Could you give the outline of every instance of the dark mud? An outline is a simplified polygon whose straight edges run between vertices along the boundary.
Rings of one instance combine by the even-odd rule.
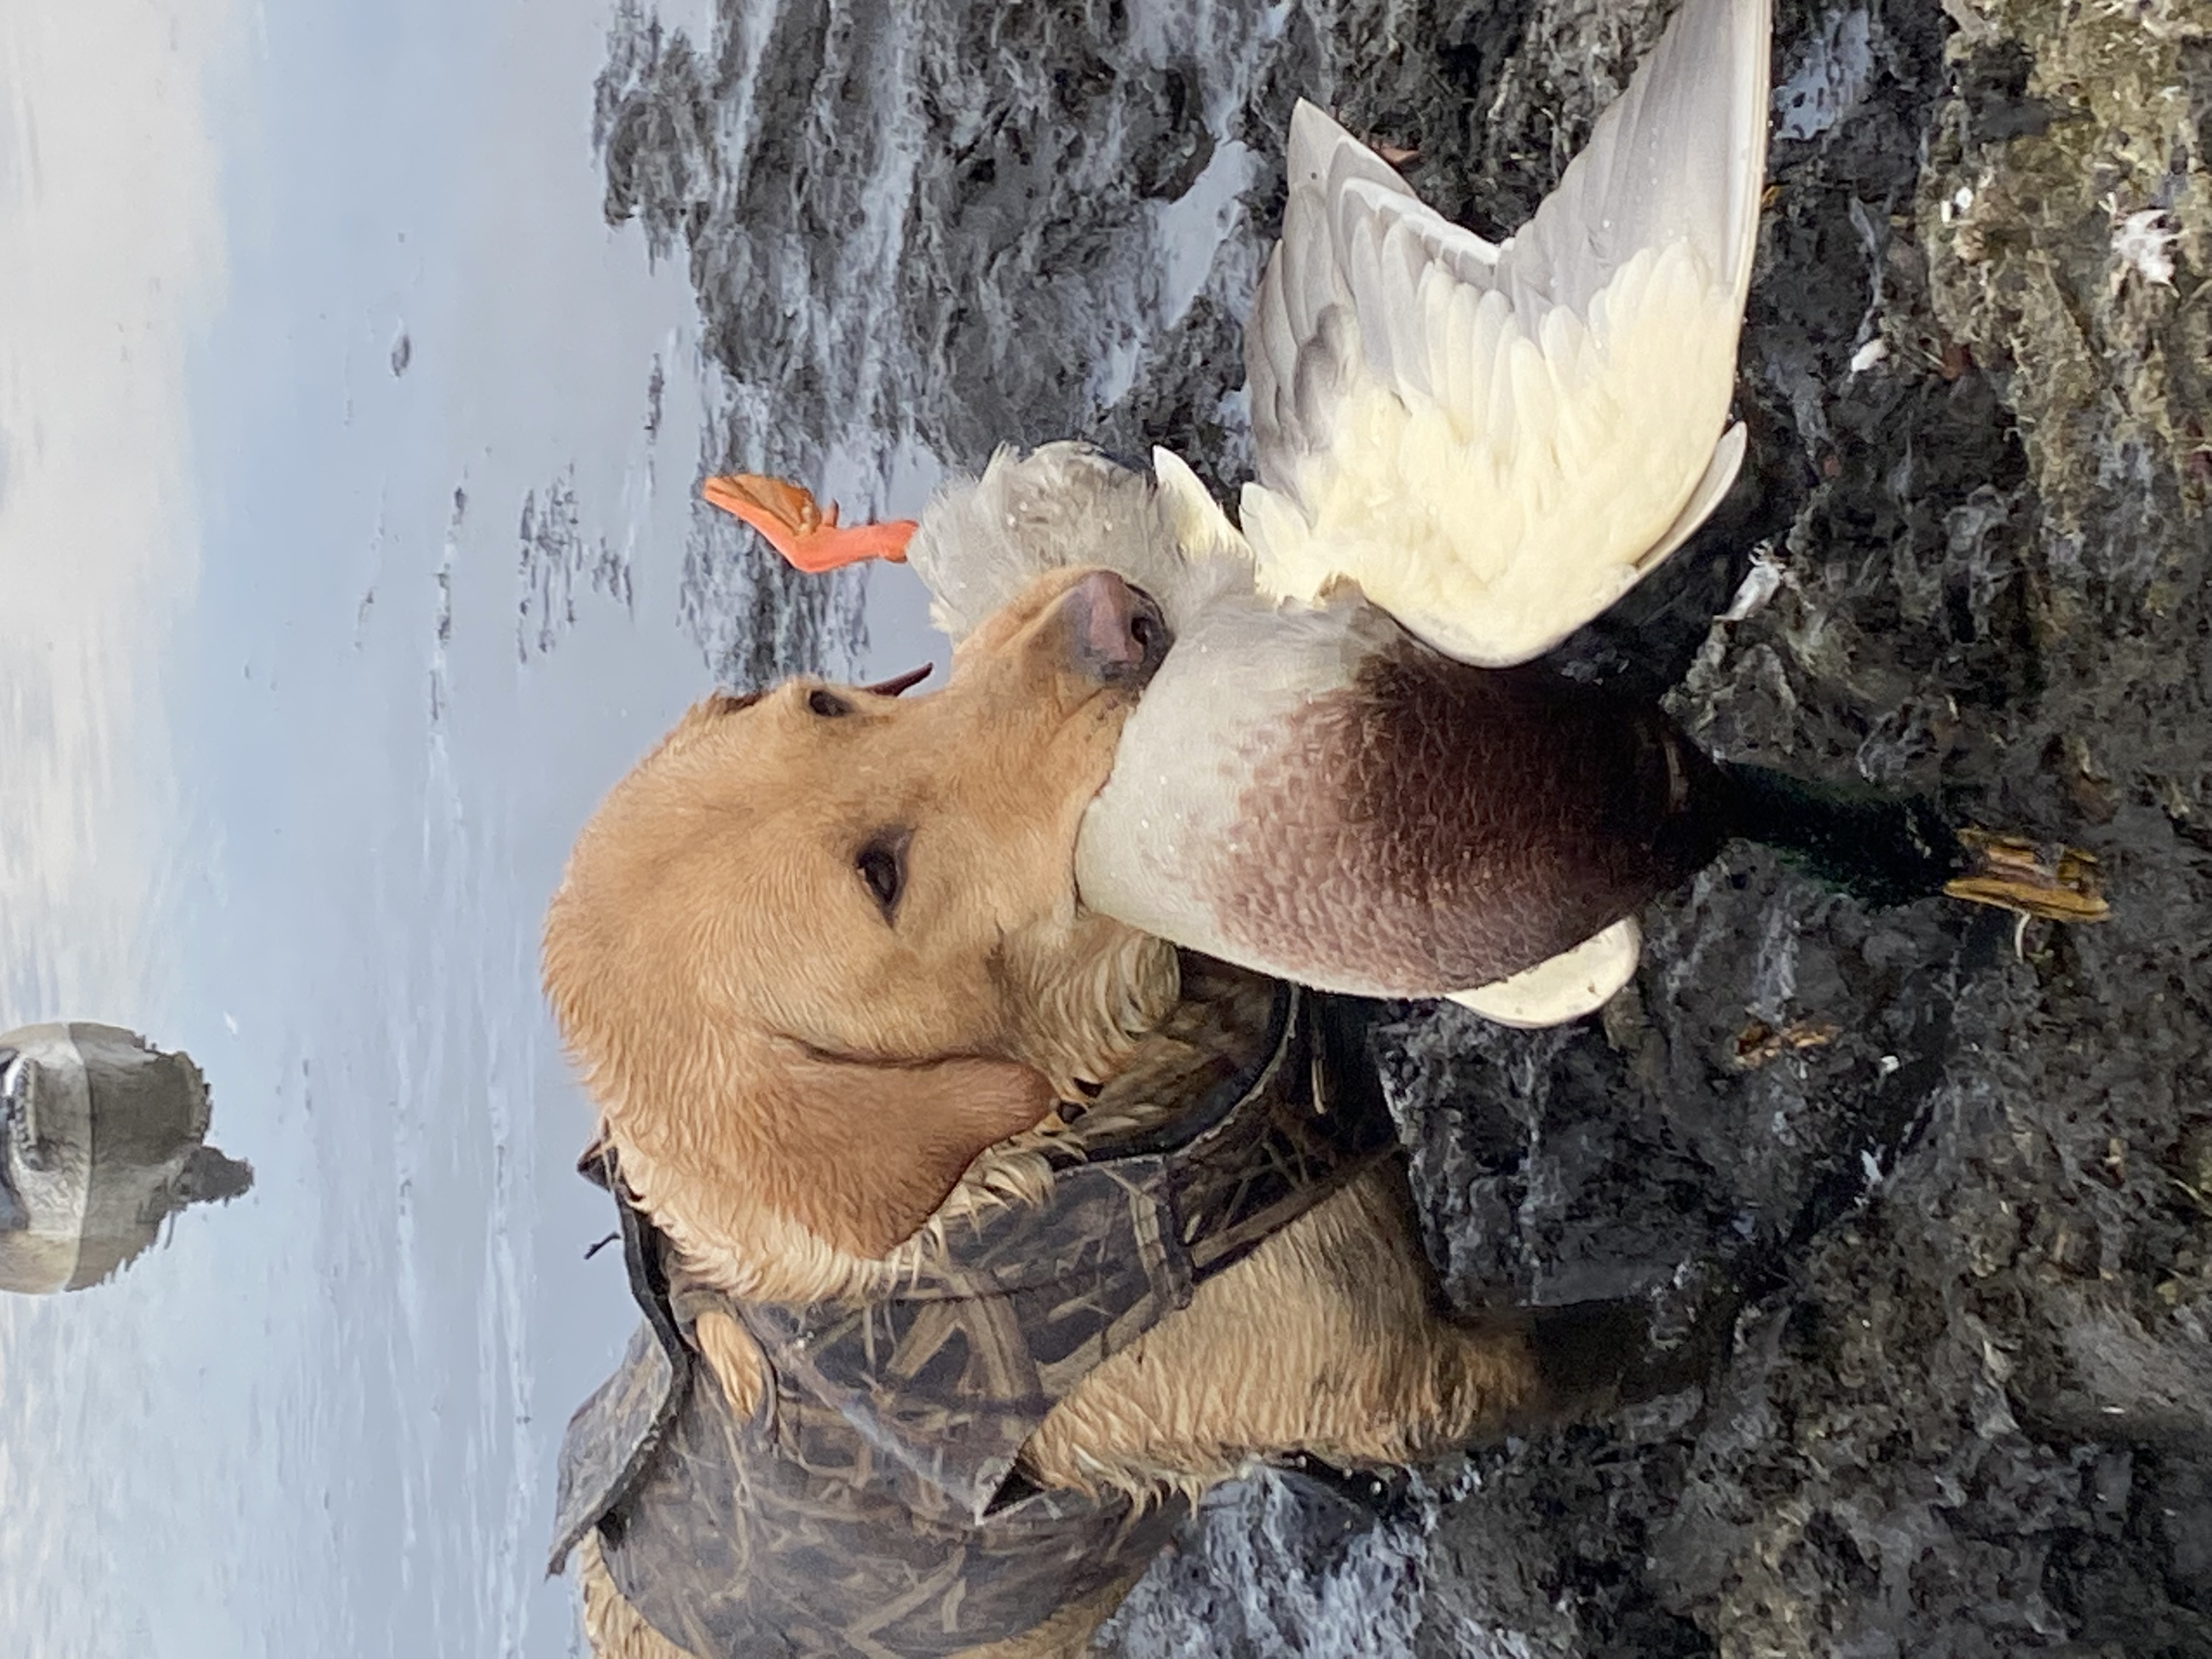
[[[1120,1654],[2212,1656],[2212,440],[2209,436],[2212,15],[2180,0],[1975,0],[1825,9],[1784,1],[1777,25],[1778,136],[1740,390],[1753,459],[1717,522],[1616,615],[1564,647],[1576,672],[1650,688],[1717,751],[1820,776],[1938,791],[1960,816],[2072,842],[2102,858],[2115,912],[2104,927],[2056,931],[1936,902],[1870,915],[1755,854],[1738,851],[1651,914],[1644,971],[1601,1017],[1556,1034],[1502,1032],[1450,1007],[1406,1011],[1387,1054],[1440,1264],[1466,1304],[1641,1291],[1682,1303],[1719,1261],[1762,1291],[1710,1388],[1607,1424],[1486,1452],[1368,1512],[1292,1480],[1223,1492],[1109,1629]],[[1489,233],[1525,217],[1662,21],[1663,5],[1580,1],[1200,8],[787,3],[727,7],[715,42],[619,29],[599,98],[611,217],[641,219],[659,253],[689,260],[732,410],[708,458],[807,470],[833,435],[867,428],[973,466],[995,442],[1080,434],[1126,451],[1166,441],[1224,484],[1243,466],[1238,319],[1281,201],[1279,138],[1294,93],[1334,104],[1353,129],[1420,152],[1408,175],[1439,206]],[[1229,201],[1228,235],[1195,283],[1174,253],[1212,191]],[[1780,583],[1744,621],[1715,625],[1759,549]],[[753,672],[792,656],[757,644]]]

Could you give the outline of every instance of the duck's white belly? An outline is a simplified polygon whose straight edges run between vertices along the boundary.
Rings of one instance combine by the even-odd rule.
[[[1262,866],[1278,857],[1262,825],[1249,821],[1243,807],[1258,772],[1275,751],[1271,739],[1318,697],[1351,687],[1361,661],[1398,630],[1371,607],[1344,602],[1315,607],[1284,606],[1250,595],[1217,604],[1186,627],[1124,727],[1114,772],[1087,813],[1077,844],[1078,891],[1091,908],[1186,946],[1266,971],[1285,974],[1278,961],[1256,962],[1225,936],[1224,866]]]

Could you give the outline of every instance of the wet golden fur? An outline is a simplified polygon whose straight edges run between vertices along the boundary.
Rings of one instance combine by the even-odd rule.
[[[1060,1132],[1054,1103],[1112,1077],[1176,1000],[1176,958],[1163,944],[1081,908],[1073,890],[1073,843],[1083,809],[1106,778],[1132,692],[1085,676],[1073,662],[1073,571],[1047,578],[964,641],[945,690],[906,702],[801,680],[755,699],[714,698],[695,708],[611,794],[582,834],[545,928],[545,980],[556,1016],[633,1189],[695,1273],[740,1297],[806,1299],[878,1288],[939,1237],[945,1217],[978,1204],[1042,1201],[1050,1182],[1036,1138]],[[1362,1177],[1200,1290],[1189,1307],[1096,1370],[1048,1418],[1024,1451],[1025,1473],[1045,1486],[1198,1491],[1274,1455],[1305,1449],[1354,1466],[1416,1460],[1553,1409],[1525,1333],[1512,1322],[1477,1328],[1444,1316],[1412,1220],[1401,1168],[1390,1164]],[[588,1539],[580,1563],[588,1633],[602,1659],[680,1659],[617,1595]],[[696,1334],[726,1395],[743,1410],[763,1386],[761,1357],[733,1320],[709,1317]],[[1120,1589],[974,1659],[1037,1659],[1083,1650]],[[902,849],[903,887],[887,915],[855,860],[888,838]],[[824,714],[825,690],[848,712]]]
[[[545,927],[544,975],[557,1020],[620,1154],[624,1176],[697,1268],[735,1294],[803,1298],[864,1286],[881,1275],[883,1258],[932,1214],[983,1149],[1036,1126],[1081,1082],[1106,1077],[1175,996],[1174,957],[1163,944],[1079,908],[1072,884],[1073,846],[1083,808],[1105,778],[1133,690],[1102,684],[1070,666],[1066,599],[1085,572],[1049,578],[964,641],[945,690],[908,701],[796,681],[758,698],[716,697],[698,705],[609,797],[581,834]],[[856,869],[856,857],[877,844],[897,848],[905,883],[889,921]]]

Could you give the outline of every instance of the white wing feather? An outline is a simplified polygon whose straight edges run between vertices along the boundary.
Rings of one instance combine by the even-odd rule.
[[[1247,331],[1247,352],[1259,480],[1243,491],[1242,516],[1265,591],[1310,599],[1346,578],[1440,650],[1486,666],[1526,661],[1597,615],[1683,541],[1723,495],[1743,453],[1741,428],[1724,430],[1764,173],[1770,0],[1689,0],[1528,226],[1498,248],[1422,204],[1392,169],[1309,104],[1293,114],[1285,224]]]
[[[1623,919],[1575,948],[1489,986],[1453,994],[1449,999],[1495,1023],[1527,1030],[1550,1027],[1579,1018],[1603,1006],[1633,976],[1640,958],[1641,928],[1633,916]]]

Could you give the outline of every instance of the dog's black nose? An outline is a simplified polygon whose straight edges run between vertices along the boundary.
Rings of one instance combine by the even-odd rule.
[[[1110,572],[1101,571],[1086,577],[1068,591],[1065,603],[1073,651],[1084,671],[1107,684],[1146,684],[1159,667],[1174,640],[1158,605],[1151,596]]]

